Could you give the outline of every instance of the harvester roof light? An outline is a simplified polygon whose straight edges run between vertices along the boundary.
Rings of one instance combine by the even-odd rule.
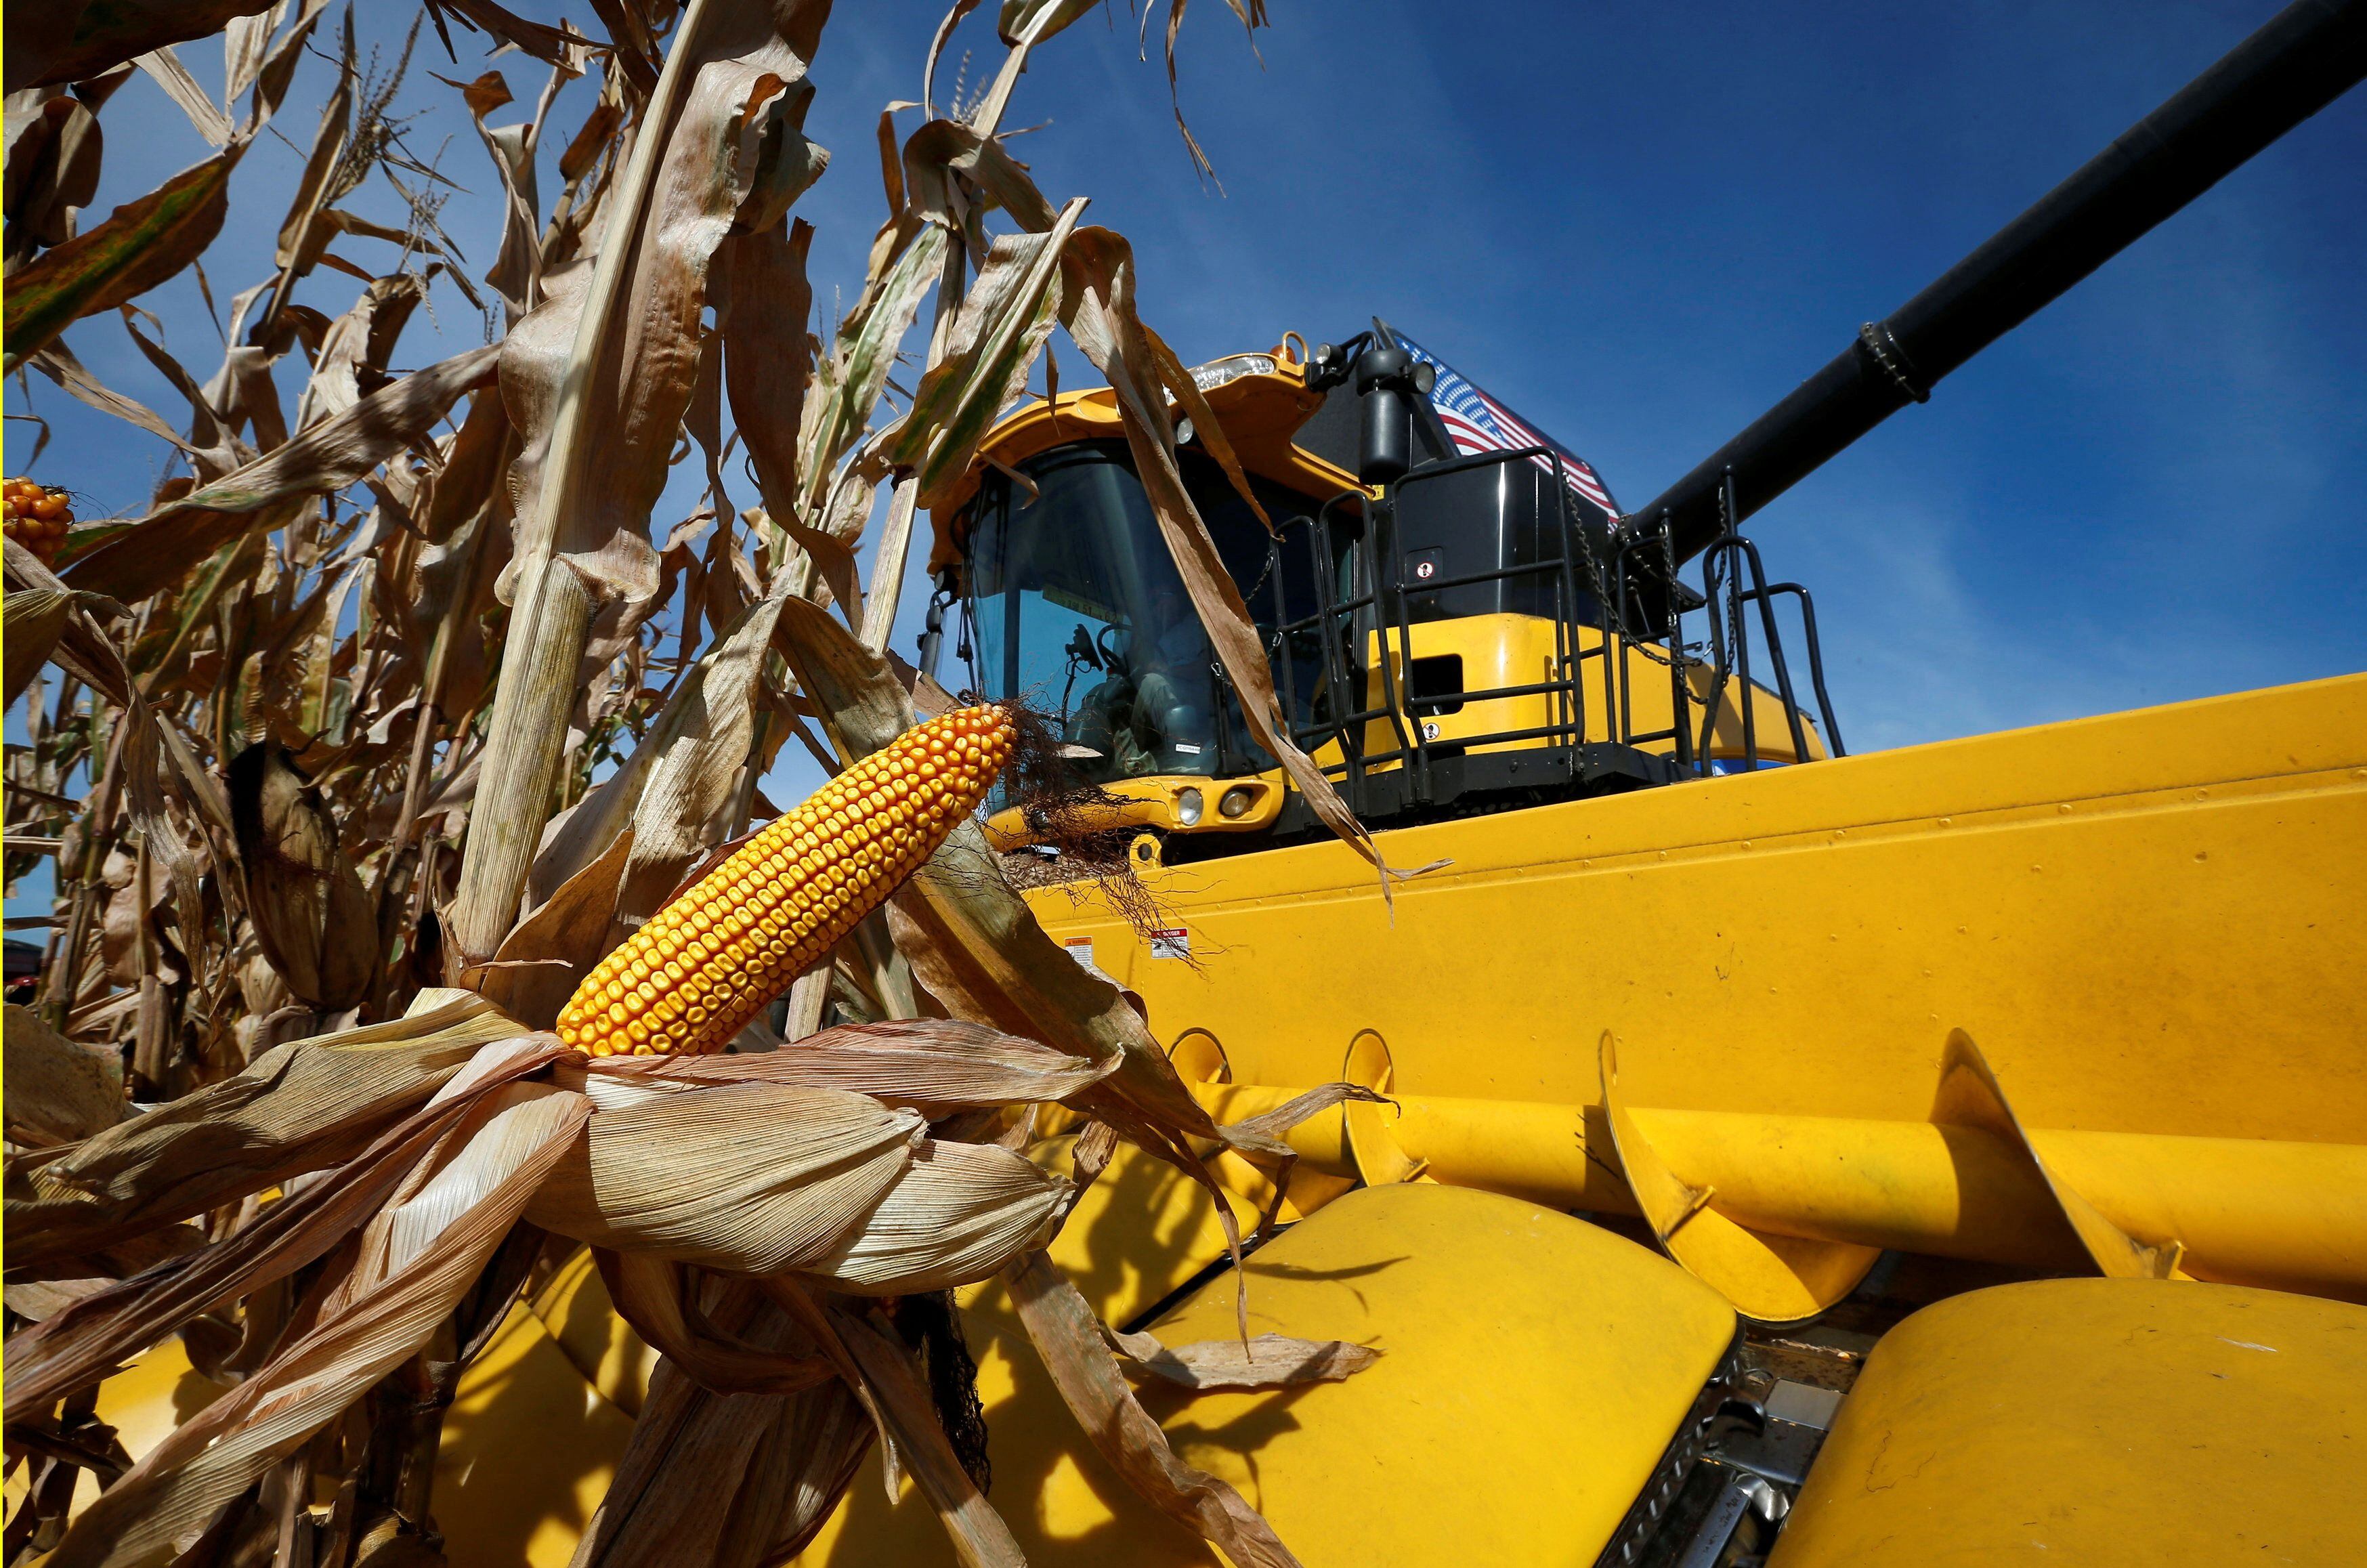
[[[1276,369],[1276,361],[1271,355],[1249,353],[1225,357],[1195,368],[1191,373],[1196,388],[1204,394],[1243,376],[1272,373]]]

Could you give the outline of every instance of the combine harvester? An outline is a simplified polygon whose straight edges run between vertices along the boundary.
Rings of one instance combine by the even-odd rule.
[[[1158,928],[1138,929],[1014,807],[991,826],[1052,934],[1133,991],[1204,1102],[1231,1120],[1343,1075],[1389,1096],[1304,1123],[1282,1232],[1246,1265],[1254,1327],[1379,1346],[1382,1359],[1349,1381],[1265,1393],[1145,1393],[1184,1458],[1236,1483],[1309,1565],[2367,1562],[2367,1519],[2354,1504],[2367,1429],[2367,676],[1851,757],[1825,693],[1808,593],[1767,576],[1743,520],[2367,74],[2367,5],[2305,0],[2276,18],[1648,505],[1621,515],[1595,473],[1384,324],[1342,346],[1234,355],[1197,373],[1280,538],[1272,538],[1188,433],[1184,472],[1266,642],[1286,714],[1397,867],[1449,862],[1384,900],[1367,866],[1325,834],[1251,740],[1150,515],[1105,391],[1015,412],[937,529],[929,656],[945,684],[1054,708],[1108,795],[1096,826],[1120,833]],[[581,1260],[522,1310],[462,1388],[436,1505],[454,1562],[564,1562],[639,1407],[647,1361]],[[1081,1439],[991,1286],[965,1293],[992,1437],[993,1499],[1038,1564],[1207,1562],[1203,1544],[1140,1503]],[[1054,1249],[1107,1322],[1186,1341],[1232,1333],[1233,1285],[1206,1195],[1150,1159],[1121,1153]],[[861,1481],[807,1562],[942,1562],[946,1538],[917,1497],[892,1507]],[[1222,1157],[1247,1215],[1266,1195]]]

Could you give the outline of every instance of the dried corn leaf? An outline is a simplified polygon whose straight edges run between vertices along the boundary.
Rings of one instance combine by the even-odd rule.
[[[274,0],[261,14],[233,17],[222,28],[224,61],[223,104],[232,105],[252,86],[264,68],[274,29],[285,13],[287,0]]]
[[[55,342],[29,358],[29,365],[86,405],[122,419],[196,457],[201,452],[153,410],[104,386],[87,370],[62,342]]]
[[[313,1327],[235,1390],[174,1430],[74,1523],[51,1561],[59,1568],[122,1568],[164,1562],[193,1543],[221,1507],[415,1351],[453,1311],[553,1165],[577,1142],[591,1108],[580,1096],[528,1085],[511,1085],[488,1097],[472,1119],[474,1124],[405,1204],[383,1212],[362,1247],[360,1260]]]
[[[801,219],[793,224],[732,235],[718,253],[725,391],[769,517],[782,521],[798,517],[798,449],[804,399],[811,364],[807,323],[812,295],[805,267],[814,230]]]
[[[1177,1459],[1160,1426],[1138,1404],[1101,1335],[1101,1326],[1089,1305],[1045,1253],[1036,1251],[1012,1264],[1002,1275],[1014,1308],[1065,1403],[1102,1455],[1145,1500],[1217,1546],[1240,1568],[1297,1568],[1297,1561],[1258,1512],[1229,1484]]]
[[[618,889],[631,848],[630,831],[617,836],[599,858],[570,878],[509,935],[476,983],[479,989],[517,1018],[537,1028],[551,1028],[580,981],[626,933],[615,918]]]
[[[1171,376],[1135,308],[1132,248],[1121,237],[1104,229],[1082,229],[1073,235],[1063,252],[1062,320],[1073,339],[1111,383],[1134,465],[1172,555],[1257,743],[1281,762],[1292,783],[1325,824],[1376,867],[1386,896],[1399,873],[1385,866],[1368,835],[1317,765],[1288,736],[1262,642],[1234,582],[1181,479],[1165,395],[1171,392],[1215,427],[1187,373]]]
[[[1149,1332],[1123,1334],[1104,1324],[1103,1338],[1129,1371],[1157,1377],[1196,1392],[1251,1390],[1342,1381],[1371,1365],[1382,1353],[1377,1349],[1343,1341],[1313,1341],[1269,1332],[1248,1340],[1200,1341],[1169,1347]]]
[[[956,320],[943,358],[924,376],[903,424],[884,438],[892,461],[919,472],[918,506],[934,509],[968,468],[980,440],[1006,407],[1024,392],[1030,367],[1056,324],[1056,287],[1059,279],[1059,256],[1084,208],[1081,198],[1068,203],[1048,233],[997,239]]]
[[[329,0],[301,0],[293,22],[264,56],[253,74],[254,95],[245,128],[250,134],[263,126],[277,111],[291,83],[294,71],[322,14],[328,8]],[[226,82],[224,106],[232,106],[245,78],[243,70],[232,69]],[[283,10],[275,6],[270,19],[275,22]],[[268,27],[260,30],[267,38]]]
[[[890,1437],[895,1453],[943,1524],[964,1568],[1022,1568],[1025,1560],[1009,1529],[964,1470],[954,1452],[909,1351],[876,1312],[860,1314],[833,1308],[829,1318],[871,1398],[871,1407]]]
[[[513,323],[532,309],[538,301],[542,256],[535,154],[543,121],[564,72],[555,72],[530,120],[496,129],[486,125],[486,116],[514,101],[507,82],[498,71],[487,71],[462,88],[464,99],[498,174],[504,199],[502,234],[497,257],[483,278],[504,300]]]
[[[226,774],[247,911],[262,950],[298,1001],[321,1011],[339,1011],[357,1006],[370,993],[379,973],[378,911],[364,889],[325,798],[294,767],[283,746],[268,744],[249,748],[233,758]]]
[[[45,1409],[57,1399],[104,1376],[205,1312],[217,1310],[290,1275],[322,1256],[384,1210],[422,1159],[475,1111],[475,1100],[549,1064],[563,1049],[548,1036],[538,1041],[481,1048],[427,1103],[391,1127],[354,1158],[272,1204],[251,1223],[222,1241],[183,1254],[95,1293],[8,1343],[7,1415],[11,1420]]]
[[[61,94],[32,106],[27,100],[42,96],[37,91],[19,97],[10,109],[6,197],[6,222],[12,245],[28,239],[42,246],[61,245],[73,236],[76,210],[89,206],[96,197],[103,158],[103,132],[95,110],[98,105]]]
[[[6,706],[12,707],[56,650],[61,640],[77,622],[77,610],[92,608],[120,613],[122,607],[103,596],[81,593],[59,585],[17,587],[12,585],[0,609],[0,621],[8,628],[5,643],[6,678]],[[24,549],[10,540],[12,549]]]
[[[962,210],[979,199],[1005,210],[1024,232],[1042,234],[1055,226],[1056,213],[1020,165],[985,128],[940,119],[919,128],[906,142],[902,153],[902,183],[908,187],[910,209],[957,228],[963,227]],[[966,176],[968,188],[958,195],[952,175]]]
[[[129,309],[122,312],[125,330],[142,354],[168,383],[184,397],[189,406],[189,439],[182,446],[190,458],[193,472],[199,485],[211,483],[255,460],[255,450],[236,437],[195,377],[160,344],[141,331],[136,314]],[[128,525],[119,525],[101,535],[98,543],[118,537]]]
[[[24,545],[13,539],[0,540],[0,550],[5,550],[6,602],[0,611],[10,630],[6,641],[7,699],[11,707],[43,663],[55,655],[67,672],[123,705],[130,700],[130,678],[115,645],[101,633],[92,620],[92,612],[113,619],[127,615],[125,607],[106,597],[77,592],[65,585]]]
[[[127,1115],[120,1052],[113,1048],[93,1048],[67,1040],[29,1009],[11,1005],[5,1008],[5,1101],[0,1101],[9,1142],[36,1149],[77,1141],[112,1127]],[[7,610],[12,651],[17,634],[14,608]]]
[[[547,63],[580,74],[589,51],[589,41],[566,25],[556,28],[520,17],[493,0],[431,0],[431,9],[449,13],[470,27],[479,28]]]
[[[169,504],[75,562],[65,574],[69,585],[135,601],[169,587],[223,544],[244,533],[271,531],[314,494],[341,490],[425,436],[463,393],[493,382],[499,350],[484,347],[441,361],[386,386],[225,478]]]
[[[116,210],[107,220],[34,259],[9,278],[5,307],[6,369],[11,370],[81,317],[121,304],[182,271],[213,241],[227,213],[227,182],[246,144],[236,142],[223,153],[180,174],[146,196]]]
[[[413,312],[427,300],[428,285],[422,276],[405,272],[374,280],[363,290],[354,306],[333,323],[313,357],[312,371],[300,403],[297,424],[300,430],[351,409],[366,393],[381,389],[398,338]],[[267,362],[260,349],[232,349],[233,359],[243,352],[250,363]]]
[[[28,86],[58,85],[85,80],[161,47],[221,32],[232,19],[268,10],[275,0],[45,0],[42,4],[21,6],[9,17],[6,88],[10,94]]]
[[[218,407],[222,422],[234,433],[243,425],[252,428],[254,444],[259,451],[268,451],[286,442],[288,432],[272,374],[273,357],[266,350],[251,345],[233,345],[225,351],[223,364],[207,391],[208,399]]]
[[[998,33],[1003,44],[1014,46],[1024,41],[1037,42],[1048,38],[1098,7],[1099,0],[1002,0],[997,17]]]
[[[352,138],[353,98],[359,83],[353,15],[349,6],[343,20],[341,66],[323,107],[305,165],[296,182],[273,256],[278,270],[269,286],[269,297],[254,331],[254,340],[277,353],[289,347],[288,332],[281,319],[290,312],[289,297],[296,283],[317,265],[330,235],[325,230],[316,234],[323,210],[341,194],[351,161],[345,156]]]
[[[171,46],[167,45],[140,56],[135,62],[186,114],[201,137],[216,147],[226,146],[235,133],[228,116],[196,82]]]
[[[341,1163],[363,1149],[380,1130],[425,1100],[485,1043],[518,1035],[517,1024],[472,994],[425,993],[413,1016],[274,1048],[241,1073],[100,1133],[59,1157],[35,1165],[12,1160],[6,1177],[7,1266],[11,1269],[89,1253],[219,1207],[302,1172]]]

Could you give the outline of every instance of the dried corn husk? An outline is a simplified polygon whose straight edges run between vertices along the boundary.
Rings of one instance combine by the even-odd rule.
[[[898,1183],[926,1130],[918,1114],[890,1109],[863,1096],[757,1082],[696,1087],[657,1087],[587,1073],[583,1089],[600,1108],[584,1143],[557,1170],[528,1212],[537,1225],[613,1250],[658,1252],[670,1258],[737,1272],[773,1274],[824,1259]]]
[[[9,1163],[6,1191],[7,1261],[11,1269],[87,1253],[206,1211],[305,1172],[341,1163],[360,1151],[379,1131],[427,1099],[488,1041],[515,1037],[524,1031],[480,996],[447,993],[408,1017],[274,1048],[236,1076],[104,1131],[54,1158]]]
[[[892,1296],[946,1290],[991,1277],[1013,1258],[1048,1244],[1064,1213],[1070,1183],[998,1146],[929,1140],[919,1145],[894,1185],[860,1223],[844,1232],[835,1246],[801,1270],[855,1293]]]

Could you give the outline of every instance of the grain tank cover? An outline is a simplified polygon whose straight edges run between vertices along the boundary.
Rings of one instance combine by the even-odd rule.
[[[1430,390],[1417,415],[1416,456],[1429,454],[1399,488],[1396,529],[1409,616],[1417,622],[1496,614],[1552,616],[1554,585],[1546,567],[1563,559],[1562,530],[1568,525],[1575,543],[1602,548],[1618,514],[1616,502],[1593,467],[1414,340],[1381,324],[1398,347],[1433,373]]]
[[[1429,399],[1431,411],[1454,452],[1462,456],[1546,448],[1528,460],[1543,473],[1553,473],[1557,458],[1566,484],[1591,511],[1606,521],[1619,515],[1616,502],[1591,464],[1512,412],[1510,408],[1402,334],[1391,332],[1398,344],[1418,362],[1431,366],[1435,375]]]

